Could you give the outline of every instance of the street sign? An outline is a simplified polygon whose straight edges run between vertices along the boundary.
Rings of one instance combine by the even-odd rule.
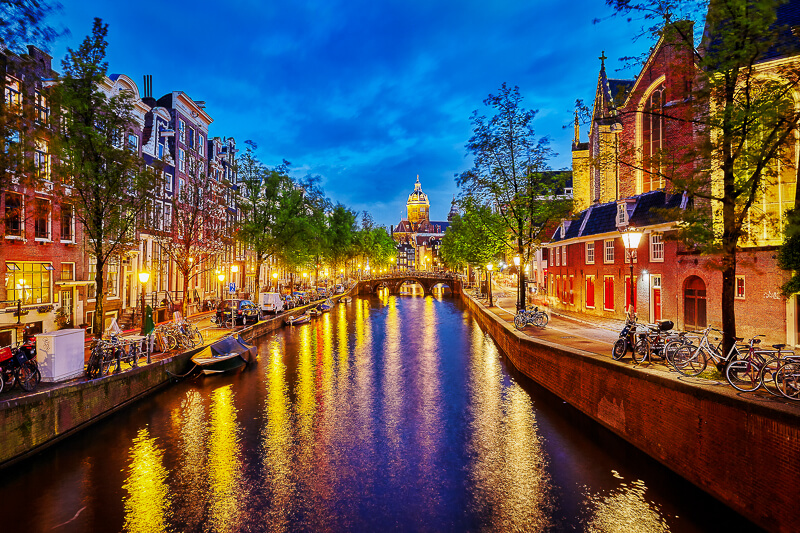
[[[231,282],[230,284],[229,282],[229,293],[234,293],[236,290],[236,286],[235,282]]]

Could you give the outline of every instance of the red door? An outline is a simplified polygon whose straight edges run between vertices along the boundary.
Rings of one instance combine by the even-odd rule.
[[[661,291],[660,287],[658,287],[653,289],[653,301],[654,321],[657,322],[662,319],[661,308]]]

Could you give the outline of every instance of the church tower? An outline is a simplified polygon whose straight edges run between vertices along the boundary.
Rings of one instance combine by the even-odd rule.
[[[429,222],[429,212],[430,204],[427,196],[421,189],[421,185],[417,174],[417,180],[415,185],[415,189],[409,196],[407,203],[407,217],[410,223],[415,227],[421,223],[425,222]]]

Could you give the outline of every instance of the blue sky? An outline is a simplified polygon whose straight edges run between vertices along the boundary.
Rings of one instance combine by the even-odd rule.
[[[602,0],[575,0],[569,3],[526,1],[306,0],[158,2],[147,0],[131,3],[85,0],[62,0],[63,10],[52,22],[67,27],[72,34],[59,39],[51,49],[57,71],[68,47],[76,48],[90,30],[95,15],[109,24],[109,73],[125,73],[140,84],[144,74],[152,74],[155,98],[176,89],[208,104],[212,136],[232,136],[242,145],[248,138],[257,142],[261,159],[270,166],[289,160],[297,176],[321,175],[327,196],[358,211],[368,210],[378,224],[397,224],[417,175],[430,199],[432,219],[445,219],[457,190],[453,175],[472,166],[464,147],[471,133],[469,118],[489,93],[495,93],[503,82],[519,86],[527,107],[540,110],[534,124],[538,136],[548,136],[558,156],[551,162],[554,169],[570,167],[571,123],[576,98],[592,101],[601,51],[605,50],[610,77],[631,77],[630,73],[613,71],[620,65],[619,57],[641,53],[649,43],[632,41],[636,26],[615,18],[592,24],[610,13]]]

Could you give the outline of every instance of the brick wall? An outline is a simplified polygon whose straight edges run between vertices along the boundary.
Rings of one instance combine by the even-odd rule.
[[[757,524],[771,531],[792,532],[800,521],[800,508],[797,504],[796,480],[800,474],[800,414],[795,406],[761,402],[731,393],[729,389],[698,386],[657,373],[651,373],[599,356],[530,338],[518,332],[465,295],[463,299],[510,360],[521,372],[652,457]]]

